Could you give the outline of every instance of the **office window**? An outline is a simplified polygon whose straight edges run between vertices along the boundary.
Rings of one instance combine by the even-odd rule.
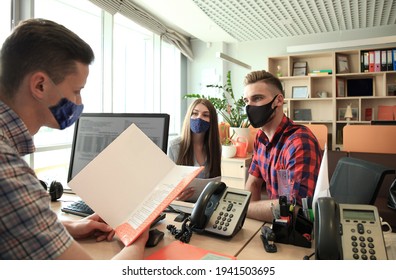
[[[161,98],[161,112],[170,114],[170,119],[169,134],[179,134],[181,127],[181,119],[180,115],[181,107],[180,102],[181,104],[181,54],[179,50],[174,46],[168,43],[162,42],[161,69]],[[184,115],[182,118],[184,119]]]
[[[135,113],[170,113],[170,126],[169,133],[180,133],[180,102],[174,102],[180,99],[180,51],[175,47],[161,41],[159,36],[145,29],[119,14],[113,16],[88,1],[72,0],[35,0],[34,16],[49,19],[62,24],[73,31],[90,44],[95,53],[95,61],[90,67],[90,73],[85,87],[82,92],[82,97],[84,105],[84,113],[98,112]],[[61,131],[44,127],[35,135],[35,143],[38,151],[27,159],[40,178],[47,181],[56,179],[62,182],[66,182],[73,131],[73,127]]]
[[[180,99],[181,92],[180,85],[180,75],[181,53],[176,47],[160,40],[159,36],[152,33],[134,23],[130,20],[121,15],[117,14],[114,17],[114,24],[113,81],[113,112],[139,113],[143,112],[148,113],[168,113],[171,117],[169,133],[174,134],[178,134],[180,130]]]
[[[159,106],[154,104],[160,100],[154,100],[153,81],[153,71],[154,67],[153,63],[154,55],[154,34],[137,25],[130,20],[119,14],[114,15],[113,64],[113,112],[120,112],[140,113],[145,112],[159,112]]]
[[[11,1],[7,0],[9,1],[0,1],[0,46],[2,45],[6,37],[9,35],[11,27]]]

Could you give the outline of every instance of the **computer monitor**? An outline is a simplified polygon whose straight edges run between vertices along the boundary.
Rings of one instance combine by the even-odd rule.
[[[75,124],[74,132],[68,176],[68,182],[116,138],[127,128],[133,123],[155,143],[165,153],[167,153],[169,126],[169,120],[170,116],[168,114],[154,113],[83,113],[79,119]]]

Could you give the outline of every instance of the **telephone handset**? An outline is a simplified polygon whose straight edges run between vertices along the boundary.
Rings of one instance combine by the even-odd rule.
[[[192,230],[200,233],[207,232],[227,237],[233,237],[242,227],[247,214],[247,210],[251,195],[250,191],[226,187],[225,183],[221,182],[210,182],[204,189],[195,204],[190,218]]]
[[[318,198],[315,208],[315,223],[314,228],[315,250],[315,258],[328,260],[343,259],[351,260],[356,259],[387,260],[387,255],[379,216],[377,208],[371,205],[347,204],[337,204],[332,197]]]

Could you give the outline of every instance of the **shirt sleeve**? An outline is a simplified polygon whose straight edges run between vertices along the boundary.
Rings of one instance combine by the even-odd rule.
[[[168,156],[172,161],[176,163],[177,159],[179,155],[180,145],[180,141],[178,137],[170,142],[168,152]]]
[[[23,159],[14,153],[7,153],[3,146],[0,152],[0,197],[1,201],[0,206],[0,259],[55,259],[67,249],[71,244],[73,239],[64,227],[59,221],[56,214],[50,208],[50,199],[48,194],[41,185],[33,172]]]

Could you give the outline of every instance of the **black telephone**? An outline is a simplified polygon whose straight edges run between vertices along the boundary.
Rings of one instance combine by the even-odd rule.
[[[247,210],[251,195],[249,191],[233,188],[226,187],[225,183],[221,182],[210,182],[204,189],[195,204],[190,218],[192,230],[199,233],[208,232],[226,237],[233,237],[242,227],[247,214]]]
[[[352,260],[354,259],[387,260],[387,255],[379,216],[377,208],[371,205],[345,204],[337,204],[333,198],[327,197],[317,198],[315,209],[315,223],[314,228],[315,250],[315,259],[335,260],[340,259]]]

